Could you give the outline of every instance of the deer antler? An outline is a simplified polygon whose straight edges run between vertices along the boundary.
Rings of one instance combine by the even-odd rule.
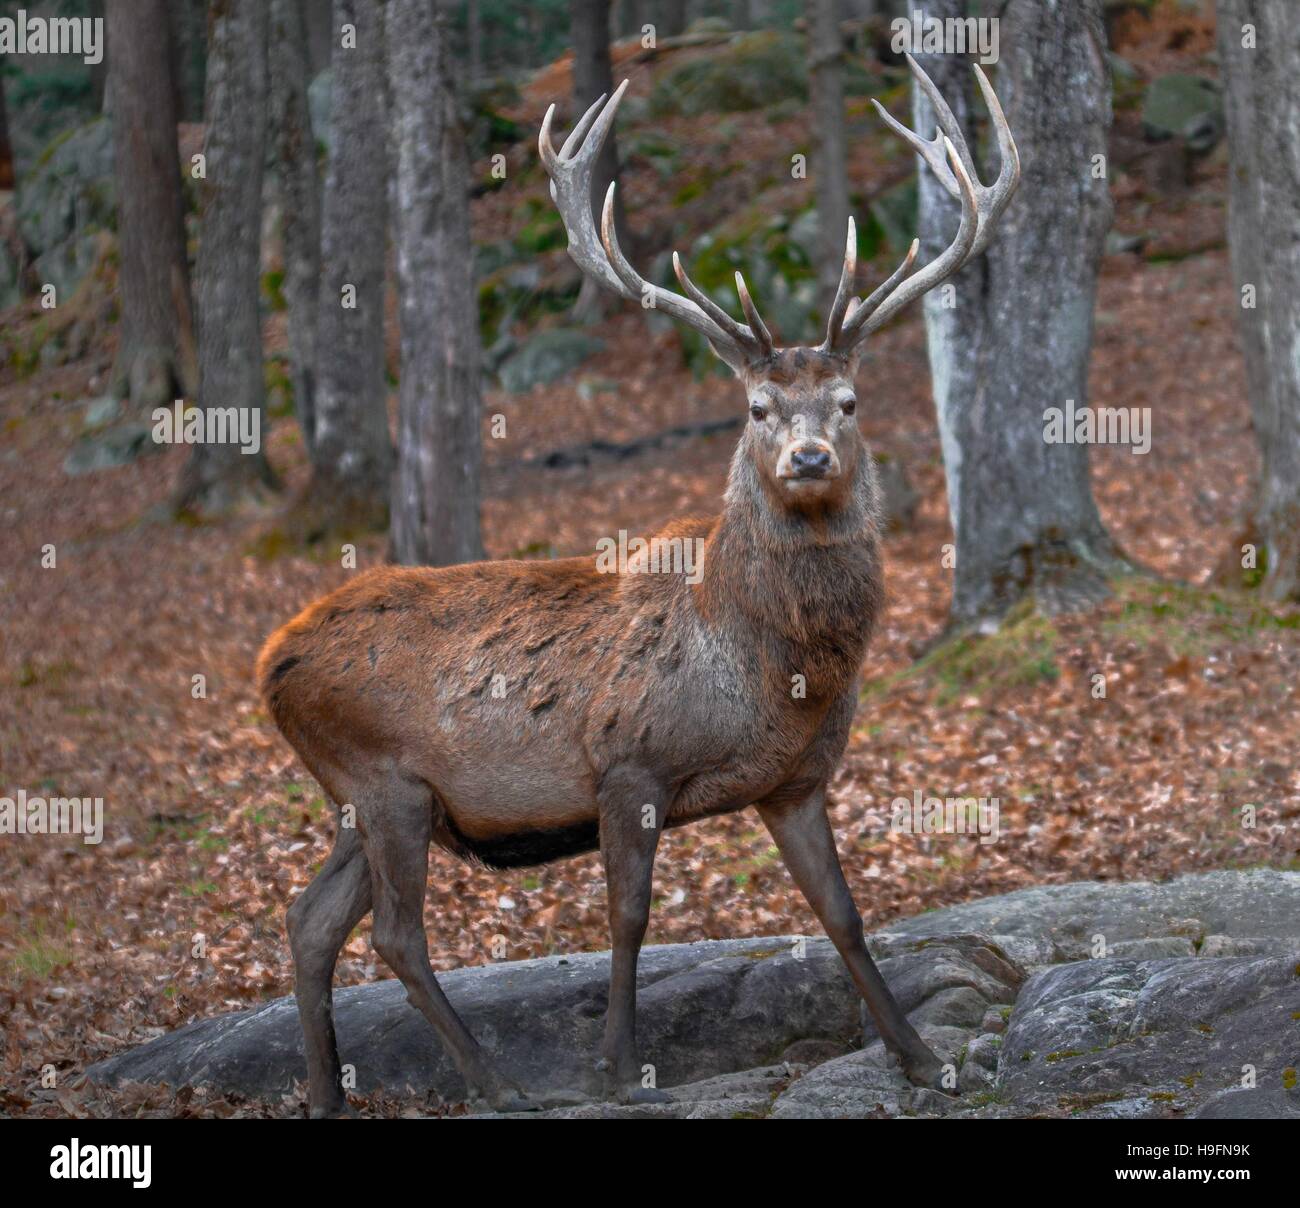
[[[675,251],[672,265],[685,297],[645,281],[630,264],[619,247],[614,220],[615,183],[611,183],[605,197],[600,230],[596,229],[591,203],[592,173],[627,85],[626,79],[607,101],[603,94],[584,114],[557,153],[550,137],[555,105],[549,107],[539,132],[539,153],[551,181],[551,193],[569,237],[569,254],[582,271],[607,289],[627,299],[640,302],[647,297],[655,308],[702,333],[722,359],[735,366],[772,355],[773,338],[756,310],[740,272],[736,273],[737,291],[749,325],[739,324],[689,279]]]
[[[851,297],[856,269],[856,231],[852,217],[849,221],[845,259],[836,296],[831,310],[823,350],[845,352],[880,327],[907,304],[934,288],[987,246],[996,223],[1018,185],[1020,174],[1019,156],[1001,105],[980,66],[973,67],[991,117],[998,142],[1001,163],[998,177],[992,186],[982,186],[959,124],[935,84],[910,54],[906,61],[934,109],[939,128],[933,140],[925,140],[893,118],[877,101],[872,101],[890,129],[905,139],[921,156],[950,195],[961,200],[962,214],[958,232],[949,248],[913,276],[908,277],[920,243],[914,240],[904,261],[892,276],[863,302]]]

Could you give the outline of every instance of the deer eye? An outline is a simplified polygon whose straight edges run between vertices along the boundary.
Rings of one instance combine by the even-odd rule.
[[[840,406],[843,414],[847,416],[851,416],[855,413],[856,407],[856,399],[849,397],[840,401]]]
[[[763,421],[767,416],[767,412],[765,408],[757,403],[752,403],[749,410],[751,416],[754,421],[759,422]]]

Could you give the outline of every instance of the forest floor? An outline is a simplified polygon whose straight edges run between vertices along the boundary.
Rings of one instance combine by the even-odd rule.
[[[1116,182],[1117,231],[1146,237],[1144,250],[1107,256],[1100,285],[1091,385],[1093,405],[1150,407],[1154,434],[1149,455],[1100,446],[1092,451],[1093,486],[1104,520],[1123,547],[1159,577],[1117,583],[1114,598],[1087,615],[1015,620],[989,639],[923,655],[943,627],[951,580],[941,550],[951,540],[921,322],[916,311],[877,337],[861,371],[859,417],[871,445],[902,460],[922,498],[915,523],[885,544],[889,603],[866,665],[863,699],[830,808],[846,872],[868,928],[943,905],[1047,882],[1148,878],[1221,867],[1300,867],[1294,686],[1300,678],[1299,616],[1209,584],[1238,537],[1257,470],[1224,234],[1225,169],[1222,153],[1198,164],[1192,186],[1173,199],[1153,196],[1128,177]],[[333,824],[318,787],[276,732],[253,688],[250,667],[265,636],[307,602],[349,578],[334,547],[296,548],[265,513],[197,527],[170,522],[162,509],[186,453],[176,448],[117,469],[69,479],[61,465],[80,431],[85,399],[103,392],[111,344],[72,364],[24,375],[0,369],[0,792],[103,797],[105,840],[3,837],[0,849],[0,1115],[178,1110],[162,1091],[106,1095],[78,1082],[85,1064],[197,1018],[292,992],[283,909],[325,859]],[[676,514],[717,511],[733,440],[731,433],[628,459],[556,471],[523,463],[540,451],[737,414],[744,402],[722,378],[692,379],[670,333],[648,340],[641,315],[620,309],[598,326],[606,346],[573,377],[521,396],[489,391],[483,412],[508,415],[508,440],[486,440],[484,532],[490,557],[584,554],[619,528],[645,534]],[[607,946],[604,890],[597,856],[509,874],[472,868],[433,852],[426,919],[435,968],[488,962],[501,936],[507,960]],[[660,848],[648,944],[818,930],[755,816],[747,811],[667,834]],[[1001,838],[902,835],[890,829],[891,802],[915,792],[999,799]],[[342,984],[389,976],[371,948],[367,921],[347,943],[338,968]],[[196,1095],[178,1109],[195,1115],[298,1114],[300,1097],[264,1105]],[[306,473],[293,419],[280,418],[269,435],[269,454],[292,488]],[[648,171],[629,180],[633,226],[654,183]],[[359,568],[383,562],[383,536],[358,540]],[[490,195],[475,209],[476,235],[504,218]],[[758,118],[735,117],[756,140],[781,137]],[[378,1115],[407,1111],[399,1096],[366,1105]],[[55,569],[40,565],[45,544],[57,548]],[[193,676],[206,676],[206,697],[192,696]]]

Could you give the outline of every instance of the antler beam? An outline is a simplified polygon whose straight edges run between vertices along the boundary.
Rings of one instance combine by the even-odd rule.
[[[593,171],[628,83],[626,79],[607,100],[603,94],[583,115],[557,153],[552,143],[551,128],[555,106],[548,108],[539,133],[539,153],[551,182],[551,193],[568,235],[570,256],[584,273],[617,295],[655,308],[703,334],[722,358],[735,365],[771,356],[774,347],[772,336],[756,310],[740,272],[736,274],[737,289],[749,326],[736,321],[691,282],[674,251],[673,268],[686,297],[643,280],[626,258],[619,247],[614,219],[615,183],[611,183],[605,197],[599,232],[595,223],[591,198]]]

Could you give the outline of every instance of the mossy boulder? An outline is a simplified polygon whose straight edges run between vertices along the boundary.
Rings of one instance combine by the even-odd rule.
[[[499,373],[502,386],[510,392],[524,392],[536,386],[554,381],[568,374],[589,357],[604,347],[603,341],[569,329],[558,328],[537,332],[525,342],[501,365]]]
[[[1148,87],[1142,110],[1143,125],[1148,137],[1154,140],[1183,138],[1191,150],[1202,154],[1211,150],[1223,134],[1224,124],[1222,100],[1216,87],[1211,81],[1196,76],[1175,73],[1156,78]]]
[[[740,36],[705,58],[689,61],[663,77],[656,85],[650,99],[650,116],[711,114],[755,110],[793,98],[807,99],[808,87],[804,42],[793,34],[777,31],[763,31]]]
[[[58,138],[43,152],[33,170],[20,181],[17,193],[17,218],[20,235],[33,257],[34,280],[55,285],[60,300],[69,296],[95,263],[98,245],[96,234],[115,225],[112,127],[108,119],[98,118]]]

